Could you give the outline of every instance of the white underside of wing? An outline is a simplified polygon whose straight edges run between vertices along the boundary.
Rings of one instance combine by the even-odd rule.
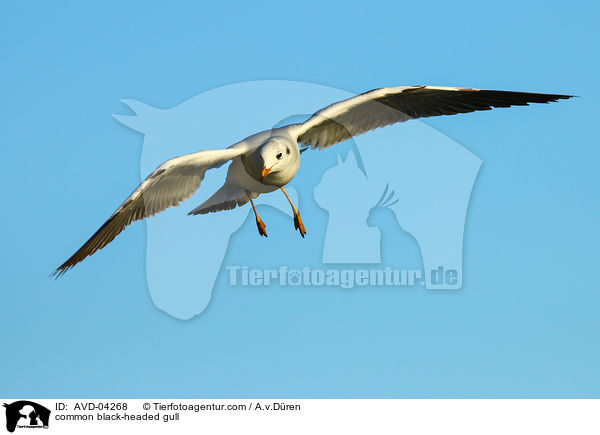
[[[146,178],[87,242],[54,272],[59,275],[109,243],[127,226],[133,222],[154,215],[187,199],[197,190],[201,183],[207,170],[218,167],[244,153],[246,147],[242,145],[221,150],[207,150],[171,159],[162,164]]]
[[[198,188],[207,170],[218,167],[242,153],[242,149],[229,148],[222,150],[207,150],[171,159],[162,164],[140,184],[140,185],[115,213],[120,213],[130,202],[142,199],[143,210],[133,211],[134,219],[151,216],[183,201],[190,197]],[[141,212],[144,216],[136,216]]]
[[[326,119],[335,119],[347,112],[362,105],[367,104],[373,100],[391,94],[399,94],[410,89],[430,89],[450,91],[455,91],[464,90],[468,88],[432,86],[403,86],[401,87],[391,87],[376,89],[339,102],[334,103],[323,108],[315,113],[315,117],[310,119],[302,125],[301,123],[294,132],[296,135],[300,135],[314,125],[319,123]],[[377,104],[369,108],[369,110],[373,109],[377,110],[382,117],[390,115],[385,113],[388,108],[382,104]],[[358,116],[352,121],[357,122],[361,121]]]

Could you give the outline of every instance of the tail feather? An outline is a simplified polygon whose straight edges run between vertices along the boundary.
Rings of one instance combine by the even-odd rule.
[[[188,213],[190,215],[207,214],[207,213],[233,209],[237,206],[241,206],[249,201],[246,190],[236,185],[226,183],[222,187],[203,203]],[[253,198],[259,195],[257,194],[252,194]]]

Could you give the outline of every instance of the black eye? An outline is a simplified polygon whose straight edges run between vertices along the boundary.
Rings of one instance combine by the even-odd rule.
[[[281,159],[282,157],[282,153],[279,153],[276,155],[277,159]]]
[[[289,154],[290,154],[290,149],[288,148],[286,148],[286,153]]]

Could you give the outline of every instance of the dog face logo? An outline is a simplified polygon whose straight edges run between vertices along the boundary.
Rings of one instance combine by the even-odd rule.
[[[22,400],[23,401],[17,401],[10,404],[2,404],[6,409],[6,427],[9,432],[14,432],[17,427],[22,428],[48,428],[50,415],[51,411],[45,407],[34,402]]]

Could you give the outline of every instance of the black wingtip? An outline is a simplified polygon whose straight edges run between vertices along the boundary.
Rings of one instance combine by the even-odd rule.
[[[555,100],[562,99],[579,98],[579,96],[577,95],[558,95],[554,94],[556,95],[551,95],[557,99]]]
[[[69,267],[65,267],[61,266],[59,267],[48,275],[49,280],[50,279],[54,278],[54,280],[56,280],[69,270]]]

